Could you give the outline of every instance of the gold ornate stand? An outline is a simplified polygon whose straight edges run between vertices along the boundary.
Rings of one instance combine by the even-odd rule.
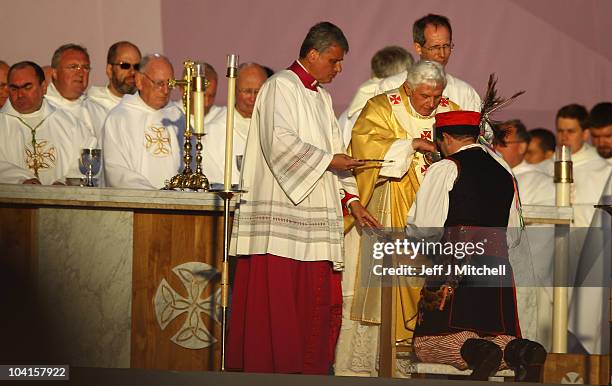
[[[221,285],[222,291],[222,298],[221,302],[222,310],[222,328],[221,351],[221,371],[225,371],[226,340],[227,320],[227,310],[229,306],[229,258],[230,236],[230,202],[233,196],[245,192],[241,190],[233,190],[231,184],[233,141],[233,122],[235,103],[235,88],[238,66],[238,56],[234,54],[228,55],[227,68],[228,89],[227,98],[226,135],[225,163],[224,176],[224,189],[219,191],[215,191],[224,201],[224,250]]]
[[[203,70],[203,66],[197,64],[190,60],[184,61],[184,75],[183,79],[173,79],[169,80],[169,86],[174,87],[178,85],[183,87],[183,94],[182,99],[185,112],[184,149],[184,170],[170,179],[166,184],[164,189],[169,190],[184,190],[209,191],[209,182],[206,176],[202,172],[202,148],[201,139],[204,134],[203,129],[203,104],[202,95],[208,83],[204,77]],[[195,129],[196,143],[196,172],[193,172],[190,165],[192,158],[192,145],[191,141],[192,131],[192,111],[200,116],[194,116],[193,123],[200,125],[199,130]]]

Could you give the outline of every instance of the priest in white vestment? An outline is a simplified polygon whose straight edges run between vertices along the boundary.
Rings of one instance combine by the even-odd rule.
[[[517,288],[518,311],[521,322],[522,336],[540,342],[547,350],[551,350],[552,338],[552,298],[554,239],[554,226],[550,224],[527,224],[525,232],[528,238],[529,245],[536,281],[528,287],[521,287]],[[512,120],[501,123],[495,133],[495,150],[499,152],[511,168],[517,182],[521,205],[538,205],[555,206],[555,187],[552,176],[544,172],[535,164],[526,163],[525,158],[532,140],[523,123],[519,120]]]
[[[387,78],[410,69],[414,62],[413,56],[403,48],[396,46],[387,46],[375,53],[371,60],[371,78],[359,86],[359,87],[348,107],[338,118],[341,129],[343,133],[343,139],[346,147],[348,147],[351,137],[352,129],[361,111],[369,99],[377,95],[380,82]]]
[[[570,201],[574,211],[574,219],[571,225],[570,236],[570,261],[583,260],[586,251],[596,249],[602,251],[602,247],[594,247],[593,242],[585,243],[589,230],[593,223],[601,224],[599,220],[609,220],[604,217],[600,217],[601,211],[594,208],[606,191],[606,185],[612,170],[612,166],[598,154],[595,148],[587,143],[589,133],[586,129],[588,113],[585,107],[577,104],[570,104],[561,108],[556,114],[557,144],[570,146],[574,181],[571,187]],[[608,295],[607,289],[594,286],[582,286],[578,274],[582,268],[570,266],[570,272],[577,274],[578,286],[570,293],[570,307],[569,330],[575,336],[582,347],[574,349],[581,353],[583,349],[590,354],[598,354],[607,353],[607,343],[604,339],[606,335],[601,332],[603,320],[607,317],[603,313],[605,300]],[[548,170],[552,174],[553,170]]]
[[[1,60],[0,61],[0,108],[2,108],[8,99],[8,79],[7,81],[9,67],[7,63]]]
[[[329,94],[320,84],[330,82],[340,72],[344,55],[348,50],[348,42],[339,28],[328,22],[322,22],[311,28],[300,49],[300,58],[286,70],[277,72],[262,86],[256,101],[242,165],[241,183],[245,190],[234,218],[231,253],[239,256],[234,283],[226,365],[228,369],[257,372],[328,374],[340,325],[341,301],[340,274],[343,264],[343,228],[341,190],[354,196],[346,202],[361,225],[378,225],[358,201],[355,180],[347,171],[365,164],[344,154],[342,139]]]
[[[243,157],[250,123],[257,96],[263,84],[267,80],[267,75],[263,67],[255,63],[244,63],[239,68],[236,81],[236,100],[234,116],[232,178],[232,184],[239,184],[240,168]],[[222,119],[217,120],[206,128],[207,134],[204,138],[203,171],[211,184],[222,184],[224,180],[224,173],[226,129],[225,114]]]
[[[178,132],[184,128],[184,114],[174,103],[169,104],[170,90],[167,82],[174,77],[172,66],[165,56],[154,54],[145,57],[141,63],[140,71],[136,76],[138,93],[134,95],[126,95],[118,106],[110,112],[104,127],[105,173],[108,186],[126,188],[149,189],[159,189],[165,186],[165,182],[178,173],[181,160],[181,148],[178,138]]]
[[[79,170],[80,149],[96,146],[96,140],[78,120],[66,112],[55,108],[44,99],[45,90],[44,73],[39,66],[31,62],[21,62],[12,66],[8,77],[10,103],[5,104],[0,113],[0,183],[55,184],[64,184],[67,178],[78,178],[82,176]]]
[[[570,241],[570,252],[572,256],[583,258],[588,251],[597,250],[600,254],[604,248],[592,245],[586,241],[591,228],[601,229],[609,229],[609,217],[602,210],[594,208],[606,194],[606,182],[611,177],[612,165],[598,155],[594,147],[585,142],[577,152],[572,154],[573,172],[574,181],[572,185],[571,200],[574,213]],[[585,350],[590,354],[604,354],[608,352],[608,343],[606,330],[608,314],[605,312],[609,291],[602,286],[593,286],[602,281],[591,281],[590,286],[586,286],[575,288],[571,296],[569,329],[578,339]],[[601,224],[608,224],[605,228]]]
[[[106,74],[109,80],[108,85],[104,86],[94,86],[89,89],[87,93],[88,98],[100,105],[104,108],[107,113],[119,103],[124,95],[133,95],[137,90],[135,80],[136,73],[139,69],[141,58],[141,53],[137,46],[130,42],[123,41],[112,44],[108,51],[107,56]]]
[[[454,45],[452,41],[452,29],[448,18],[440,15],[434,15],[430,14],[415,21],[413,28],[413,47],[422,60],[432,60],[446,66],[451,55]],[[463,110],[480,111],[481,100],[477,92],[467,83],[447,73],[446,74],[447,81],[443,94],[444,97],[453,101]],[[401,86],[406,77],[406,72],[403,72],[384,80],[380,83],[378,93],[397,88]]]
[[[578,228],[585,228],[590,226],[595,209],[593,206],[599,202],[612,168],[597,152],[595,148],[586,142],[588,138],[588,132],[584,127],[587,116],[587,110],[582,106],[574,104],[562,107],[557,114],[556,120],[557,136],[557,144],[569,146],[572,152],[571,156],[574,182],[571,189],[571,203],[574,208],[574,220],[572,226]],[[579,254],[582,247],[582,240],[577,240],[572,249],[574,254]],[[549,174],[554,175],[553,165],[549,165]]]
[[[589,114],[589,129],[593,145],[596,149],[599,155],[612,165],[612,102],[601,102],[592,108]]]
[[[102,140],[101,131],[107,111],[101,106],[89,99],[85,93],[89,83],[89,76],[91,69],[89,55],[84,47],[73,44],[67,44],[58,48],[55,52],[52,59],[53,75],[52,80],[47,89],[46,98],[54,107],[66,110],[84,123],[98,140]]]
[[[549,174],[548,170],[554,168],[550,166],[554,162],[554,158],[556,146],[556,141],[555,134],[549,130],[544,128],[536,128],[528,131],[530,139],[528,147],[524,159],[527,163],[536,166],[545,173]]]

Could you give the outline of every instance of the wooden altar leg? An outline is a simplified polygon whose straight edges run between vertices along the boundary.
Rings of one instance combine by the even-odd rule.
[[[2,265],[11,267],[15,270],[36,281],[37,269],[38,264],[37,235],[37,209],[21,207],[0,207],[0,257]]]
[[[211,295],[218,287],[219,276],[212,278],[199,299],[192,299],[191,288],[186,288],[172,269],[184,263],[197,262],[205,263],[220,270],[223,253],[223,218],[217,211],[204,215],[197,213],[175,213],[163,211],[140,211],[134,213],[134,235],[132,304],[131,367],[179,370],[219,370],[220,358],[220,324],[212,319],[209,313],[199,312],[200,324],[188,322],[190,327],[206,328],[214,337],[216,342],[208,347],[195,349],[184,347],[172,342],[171,338],[184,327],[187,320],[188,312],[182,313],[169,323],[165,330],[161,328],[156,317],[154,298],[162,280],[166,281],[183,307],[196,301],[200,302]]]
[[[394,286],[384,285],[381,292],[382,296],[381,315],[381,323],[379,344],[380,348],[379,376],[386,377],[391,377],[395,376],[396,366],[397,348],[395,343],[396,331],[396,317],[397,309],[396,305],[398,294],[397,288]]]

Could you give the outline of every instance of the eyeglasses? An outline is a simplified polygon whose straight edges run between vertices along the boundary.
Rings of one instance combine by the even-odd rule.
[[[111,65],[115,65],[120,67],[120,69],[124,70],[128,70],[132,67],[135,71],[139,71],[140,67],[140,64],[138,63],[133,64],[125,62],[120,62],[118,63],[110,63]]]
[[[72,72],[76,72],[80,70],[82,70],[85,72],[90,72],[91,70],[91,66],[88,64],[70,64],[70,65],[63,67],[67,70]]]
[[[423,46],[422,48],[429,51],[430,52],[438,51],[439,52],[445,52],[454,49],[454,43],[449,43],[451,44],[437,45],[429,47],[425,47]]]
[[[141,72],[141,74],[145,76],[152,83],[154,87],[158,89],[162,89],[165,86],[169,88],[167,89],[169,89],[173,88],[169,85],[168,80],[162,80],[156,81],[154,80],[144,72]]]
[[[240,88],[242,89],[238,89],[238,92],[245,95],[252,95],[256,97],[258,94],[260,90],[261,89],[247,88]]]

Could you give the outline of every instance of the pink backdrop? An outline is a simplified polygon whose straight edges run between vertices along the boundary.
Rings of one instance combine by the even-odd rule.
[[[267,0],[234,2],[213,0],[58,0],[50,2],[31,0],[0,0],[5,17],[0,26],[0,58],[12,63],[28,58],[48,65],[53,50],[62,43],[75,42],[88,46],[92,59],[91,84],[100,85],[106,83],[104,68],[106,50],[114,41],[128,39],[140,46],[143,52],[165,52],[174,62],[178,75],[184,58],[201,59],[211,62],[223,78],[225,71],[225,58],[228,53],[238,53],[242,61],[256,61],[277,69],[284,68],[295,59],[307,29],[317,21],[328,20],[340,25],[348,38],[351,49],[345,60],[343,73],[329,86],[338,112],[343,111],[359,84],[369,77],[369,60],[374,52],[385,45],[396,44],[412,49],[411,27],[414,20],[430,12],[447,15],[452,21],[456,46],[448,66],[449,72],[469,82],[482,94],[489,72],[498,73],[503,94],[508,95],[521,88],[528,92],[514,105],[505,110],[500,118],[519,117],[530,127],[541,126],[552,128],[555,112],[561,105],[577,102],[589,107],[602,100],[612,100],[612,45],[607,20],[612,14],[612,1],[606,0],[502,0],[412,1],[408,0],[368,1],[340,0],[333,1],[311,0],[300,7],[296,1]],[[226,83],[221,81],[217,104],[225,104]]]
[[[490,72],[498,73],[501,94],[508,95],[520,89],[527,89],[527,94],[501,114],[498,118],[522,118],[528,127],[543,126],[553,129],[554,114],[560,106],[574,102],[585,104],[588,108],[601,100],[612,100],[612,45],[606,38],[609,34],[605,21],[612,15],[612,2],[603,0],[555,1],[507,0],[494,1],[478,0],[446,1],[364,1],[338,0],[334,1],[310,0],[300,7],[297,2],[275,0],[243,2],[200,0],[161,0],[163,48],[173,60],[178,71],[184,58],[205,60],[213,64],[223,78],[225,71],[225,56],[229,53],[239,53],[241,62],[254,61],[267,65],[276,70],[284,68],[296,58],[302,40],[310,26],[319,21],[328,20],[340,26],[349,40],[350,51],[345,59],[343,71],[329,87],[338,113],[344,110],[359,84],[368,78],[370,57],[381,47],[392,44],[408,47],[413,54],[411,28],[414,20],[430,12],[443,14],[451,19],[456,47],[447,68],[449,72],[469,82],[482,94]],[[224,104],[226,96],[225,82],[220,82],[217,104]]]

